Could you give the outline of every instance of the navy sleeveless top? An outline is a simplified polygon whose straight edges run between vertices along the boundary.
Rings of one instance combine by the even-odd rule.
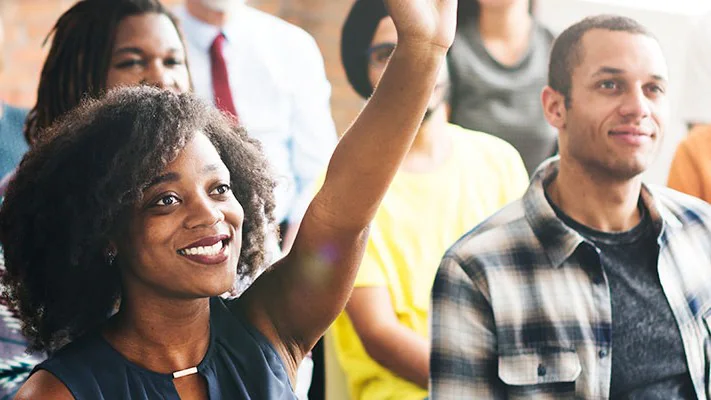
[[[197,367],[199,374],[206,379],[210,400],[229,399],[296,399],[289,380],[283,361],[269,341],[234,309],[237,301],[212,298],[210,302],[210,341],[206,355]],[[179,400],[179,396],[173,384],[173,374],[157,373],[138,366],[125,358],[117,351],[97,332],[78,339],[62,348],[49,359],[37,366],[33,372],[42,369],[51,373],[63,383],[77,400],[152,399]]]

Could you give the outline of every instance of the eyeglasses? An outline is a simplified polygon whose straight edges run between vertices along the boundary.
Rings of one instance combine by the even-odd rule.
[[[369,64],[376,68],[380,68],[384,67],[387,63],[393,52],[396,47],[396,43],[386,42],[388,43],[383,43],[370,47],[366,52]]]

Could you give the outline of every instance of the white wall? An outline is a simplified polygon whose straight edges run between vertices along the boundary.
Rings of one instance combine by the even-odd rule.
[[[671,99],[671,118],[659,156],[645,176],[646,182],[665,184],[668,171],[676,146],[686,133],[685,123],[679,117],[679,100],[683,94],[684,69],[686,53],[686,40],[692,28],[700,16],[711,9],[711,0],[538,0],[537,15],[544,23],[556,32],[587,16],[606,13],[618,14],[633,18],[649,28],[658,38],[669,62],[670,78],[669,95]],[[711,96],[711,87],[708,92]]]

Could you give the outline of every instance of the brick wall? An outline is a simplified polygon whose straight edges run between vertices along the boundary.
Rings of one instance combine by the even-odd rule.
[[[34,103],[38,77],[47,49],[42,47],[42,42],[59,15],[74,3],[74,0],[0,0],[4,5],[0,10],[5,27],[5,69],[0,72],[0,98],[12,104],[28,107]],[[346,128],[355,115],[362,103],[349,86],[340,63],[339,49],[340,31],[341,26],[352,0],[250,0],[249,3],[265,11],[281,17],[305,29],[314,36],[324,56],[328,77],[333,87],[332,108],[334,118],[340,133]],[[165,4],[175,5],[180,4],[183,0],[163,0]]]

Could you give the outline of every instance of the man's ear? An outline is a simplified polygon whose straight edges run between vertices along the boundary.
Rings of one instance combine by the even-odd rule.
[[[545,117],[549,123],[551,125],[559,130],[564,129],[566,124],[567,111],[565,97],[559,92],[553,89],[549,86],[547,86],[542,90],[541,99]]]

